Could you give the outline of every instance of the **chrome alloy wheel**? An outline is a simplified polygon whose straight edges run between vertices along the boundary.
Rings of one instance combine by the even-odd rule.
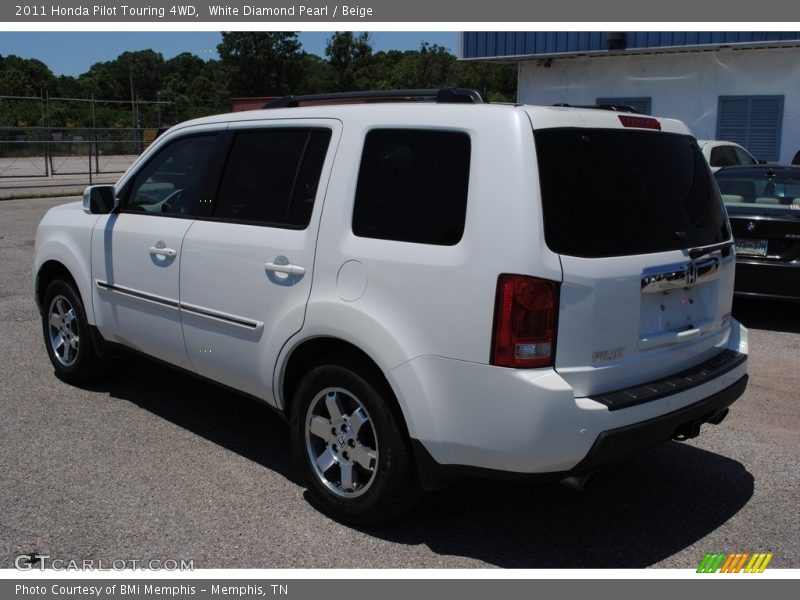
[[[311,402],[306,416],[304,430],[307,454],[318,478],[334,495],[343,498],[355,498],[365,493],[374,482],[377,473],[378,459],[378,445],[375,429],[366,408],[353,394],[342,388],[331,387],[321,390]]]
[[[68,299],[62,295],[56,295],[51,302],[48,310],[49,338],[52,351],[59,363],[65,367],[71,367],[77,359],[80,341],[79,337],[78,322],[76,311]]]

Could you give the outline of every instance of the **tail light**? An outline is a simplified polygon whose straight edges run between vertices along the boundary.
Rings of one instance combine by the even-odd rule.
[[[558,306],[558,282],[526,276],[503,274],[498,279],[491,353],[491,364],[505,367],[524,368],[552,366],[554,359],[557,312]]]

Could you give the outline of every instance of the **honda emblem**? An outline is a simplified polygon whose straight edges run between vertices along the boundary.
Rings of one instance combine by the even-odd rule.
[[[686,265],[686,285],[692,285],[696,283],[698,275],[698,269],[696,263],[691,262]]]

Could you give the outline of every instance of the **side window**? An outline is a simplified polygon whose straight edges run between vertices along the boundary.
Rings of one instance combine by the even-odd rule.
[[[726,146],[717,146],[712,148],[710,156],[710,165],[714,167],[719,167],[732,166],[738,164],[737,158],[731,146],[724,145]]]
[[[744,165],[748,165],[757,164],[757,162],[746,152],[740,148],[736,147],[733,147],[735,153],[737,157],[737,164]]]
[[[392,129],[370,131],[366,136],[356,191],[352,227],[356,236],[389,240],[438,245],[453,245],[459,242],[463,234],[466,214],[471,148],[469,135],[460,132]]]
[[[128,211],[186,216],[196,216],[198,212],[202,180],[207,168],[207,164],[216,140],[215,134],[186,137],[171,143],[156,154],[135,177],[128,200],[124,208]]]
[[[309,223],[324,161],[331,136],[330,129],[298,129],[264,129],[256,131],[244,131],[236,134],[228,157],[215,204],[214,218],[292,228],[306,228]]]

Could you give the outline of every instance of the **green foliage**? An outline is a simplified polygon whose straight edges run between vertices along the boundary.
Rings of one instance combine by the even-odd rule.
[[[222,41],[217,47],[222,62],[229,70],[231,96],[236,97],[286,95],[294,92],[302,79],[300,45],[295,32],[222,32]]]
[[[357,88],[357,73],[371,63],[372,51],[368,32],[356,35],[352,32],[335,32],[326,44],[325,54],[328,58],[331,66],[336,72],[338,79],[338,91],[349,91]]]
[[[478,89],[488,98],[494,101],[513,102],[516,97],[516,70],[515,66],[460,61],[444,47],[423,42],[418,51],[397,51],[379,52],[371,56],[370,61],[356,71],[357,89],[396,89],[435,88],[449,86],[468,87]]]
[[[324,58],[304,52],[295,32],[223,32],[218,49],[220,60],[204,60],[186,51],[168,60],[153,50],[124,52],[114,60],[96,63],[78,77],[57,76],[41,61],[11,55],[0,58],[0,96],[20,96],[34,99],[0,99],[0,126],[15,126],[22,122],[29,126],[130,127],[134,125],[131,99],[139,101],[136,110],[141,127],[156,127],[159,122],[159,111],[153,101],[162,100],[160,123],[166,125],[200,116],[230,111],[232,97],[271,96],[357,90],[457,86],[477,88],[492,101],[514,101],[516,96],[516,70],[513,66],[460,61],[446,48],[423,41],[418,51],[383,51],[374,53],[369,33],[337,32],[328,39]],[[92,102],[67,101],[62,98],[96,99]]]
[[[316,55],[312,54],[303,53],[301,60],[301,69],[303,77],[294,93],[299,94],[312,94],[329,92],[338,89],[338,79],[336,71],[329,62]]]

